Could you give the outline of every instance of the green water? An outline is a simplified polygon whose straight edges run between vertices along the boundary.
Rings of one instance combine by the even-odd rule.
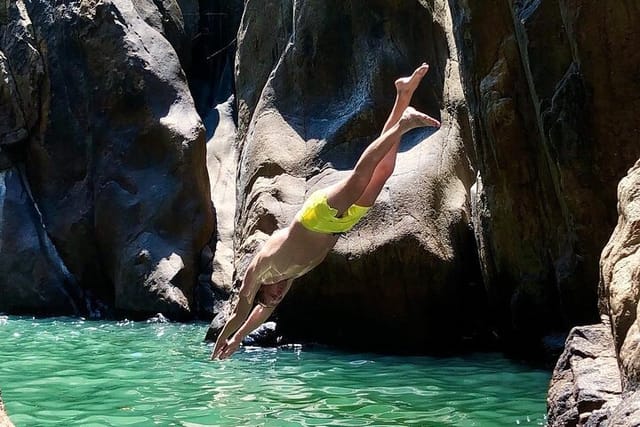
[[[74,319],[30,319],[0,316],[0,385],[9,415],[16,426],[326,426],[334,425],[349,426],[483,426],[544,425],[545,396],[549,373],[513,363],[496,354],[484,354],[458,358],[398,357],[347,353],[325,350],[244,348],[229,361],[213,362],[208,360],[211,347],[201,342],[207,325],[134,322],[97,322]]]

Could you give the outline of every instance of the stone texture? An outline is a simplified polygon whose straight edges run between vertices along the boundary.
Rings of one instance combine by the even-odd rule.
[[[44,63],[37,47],[37,43],[33,25],[23,2],[19,1],[7,4],[4,8],[7,14],[6,25],[0,25],[0,145],[11,144],[23,141],[37,124],[40,116],[40,94],[44,73]]]
[[[152,27],[166,38],[179,56],[183,64],[189,64],[191,60],[191,43],[193,34],[188,34],[185,26],[185,22],[179,2],[175,0],[139,0],[131,2],[137,13],[148,25]],[[183,7],[191,13],[196,13],[191,6],[192,2],[183,2]]]
[[[0,310],[13,313],[56,315],[77,312],[83,302],[82,291],[67,270],[46,232],[40,215],[32,200],[23,172],[16,167],[4,169],[0,168],[0,249],[0,288]]]
[[[564,352],[560,357],[554,370],[547,399],[548,407],[548,425],[553,426],[571,426],[584,425],[589,419],[591,423],[601,419],[602,414],[608,414],[609,410],[620,402],[622,390],[620,375],[613,346],[613,340],[609,324],[601,324],[574,328],[567,339]]]
[[[207,151],[207,166],[211,188],[210,196],[215,209],[215,224],[216,232],[210,243],[212,250],[210,257],[206,262],[207,269],[201,274],[198,289],[202,315],[212,319],[219,311],[223,302],[228,299],[231,290],[234,273],[234,247],[233,236],[235,228],[236,182],[239,157],[237,138],[237,114],[234,75],[234,59],[237,33],[243,8],[242,1],[209,1],[202,5],[203,22],[195,44],[195,65],[191,73],[190,79],[197,105],[206,129]]]
[[[207,163],[211,185],[211,198],[216,209],[216,226],[217,234],[216,238],[215,255],[212,266],[213,272],[211,280],[218,287],[228,292],[232,289],[232,282],[234,270],[234,257],[233,236],[235,228],[236,181],[238,154],[236,139],[236,128],[232,115],[234,98],[230,97],[228,101],[217,106],[207,120],[218,120],[214,134],[207,144]]]
[[[483,274],[499,333],[520,340],[596,320],[597,259],[614,223],[615,187],[627,169],[640,155],[638,140],[637,113],[640,109],[640,81],[636,78],[639,55],[640,32],[635,24],[640,16],[638,3],[633,0],[604,4],[594,1],[553,0],[508,2],[490,0],[486,2],[449,2],[453,10],[454,31],[458,43],[465,93],[472,119],[472,135],[476,157],[474,162],[479,179],[472,195],[473,215]]]
[[[618,187],[618,223],[601,255],[600,306],[602,317],[607,320],[604,324],[576,329],[570,336],[554,373],[548,397],[550,425],[623,426],[640,425],[639,364],[637,350],[640,335],[638,329],[637,316],[640,281],[640,165],[640,159],[629,171]]]
[[[622,402],[616,407],[612,409],[608,424],[602,424],[611,427],[623,427],[636,426],[640,425],[640,391],[636,391],[631,393],[627,393],[624,397]]]
[[[177,54],[163,34],[178,46],[183,33],[179,9],[175,1],[137,2],[119,0],[95,2],[76,1],[53,4],[47,1],[10,2],[10,24],[1,26],[0,64],[7,63],[13,78],[10,89],[18,93],[27,137],[13,143],[11,163],[14,167],[24,166],[35,206],[22,211],[38,210],[44,228],[68,270],[88,299],[105,303],[116,312],[132,316],[144,316],[160,312],[178,319],[193,315],[193,293],[199,271],[200,252],[209,240],[214,228],[205,161],[204,129],[195,108]],[[21,31],[26,35],[22,39],[15,36]],[[0,228],[6,230],[9,223],[3,223]]]
[[[618,223],[609,241],[603,251],[601,259],[601,309],[611,315],[616,350],[618,354],[622,371],[625,390],[640,388],[640,358],[638,352],[640,341],[640,324],[638,320],[638,314],[640,294],[640,159],[618,186],[618,208],[619,218]]]
[[[236,262],[253,251],[245,245],[287,224],[310,192],[344,178],[366,145],[378,135],[394,100],[393,79],[409,72],[424,59],[432,65],[431,72],[414,98],[415,106],[442,118],[445,125],[437,132],[420,131],[403,140],[395,174],[366,220],[337,244],[325,263],[297,282],[280,308],[278,327],[288,337],[380,348],[379,336],[392,333],[407,348],[426,348],[434,337],[455,341],[482,324],[482,291],[473,261],[475,255],[467,193],[473,178],[464,149],[462,131],[467,126],[457,65],[447,54],[457,49],[447,28],[451,25],[447,9],[442,2],[432,16],[430,9],[418,3],[368,2],[364,13],[358,1],[294,2],[289,10],[286,2],[248,2],[239,32],[236,74],[240,147],[235,237]],[[440,326],[443,315],[448,315],[446,334]]]

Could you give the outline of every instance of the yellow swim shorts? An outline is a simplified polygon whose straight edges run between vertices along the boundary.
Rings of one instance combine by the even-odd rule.
[[[337,217],[338,210],[329,206],[326,194],[321,190],[315,192],[310,196],[296,216],[303,226],[311,231],[327,234],[343,233],[348,231],[367,213],[370,208],[353,204],[342,217]]]

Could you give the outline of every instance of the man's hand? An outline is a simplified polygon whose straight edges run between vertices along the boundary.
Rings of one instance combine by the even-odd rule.
[[[241,343],[241,341],[235,335],[231,339],[227,340],[219,349],[212,354],[212,359],[217,359],[222,360],[228,358],[236,351],[237,351]]]

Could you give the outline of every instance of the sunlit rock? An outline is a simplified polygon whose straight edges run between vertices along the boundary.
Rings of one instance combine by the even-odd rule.
[[[378,339],[386,334],[395,336],[400,345],[425,348],[434,337],[458,339],[463,334],[473,335],[482,320],[483,291],[479,283],[467,193],[474,177],[464,150],[462,130],[468,127],[464,110],[458,108],[464,101],[456,56],[448,7],[433,11],[418,3],[371,3],[364,14],[356,1],[311,2],[248,2],[240,28],[236,63],[239,151],[235,232],[236,270],[241,279],[240,260],[252,252],[246,245],[255,234],[268,234],[288,224],[310,192],[344,178],[366,146],[378,136],[395,98],[394,79],[412,72],[423,60],[431,64],[431,70],[414,96],[414,106],[442,119],[443,129],[418,131],[406,137],[400,149],[396,171],[366,219],[340,241],[324,263],[296,283],[278,311],[278,328],[286,335],[303,339],[382,346]],[[459,313],[442,328],[441,317],[453,312]]]

